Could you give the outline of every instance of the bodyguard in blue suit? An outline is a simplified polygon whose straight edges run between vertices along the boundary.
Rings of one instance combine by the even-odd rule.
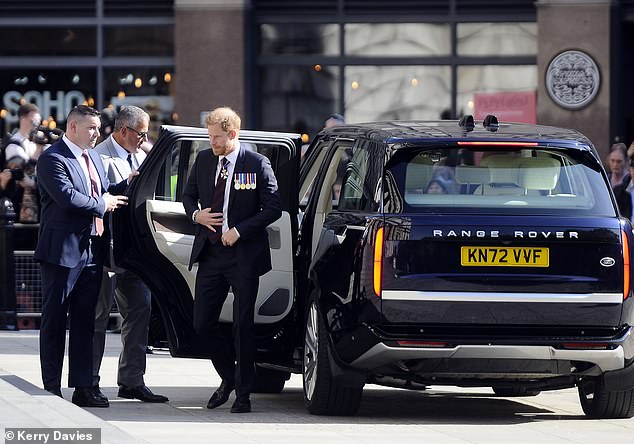
[[[92,349],[96,301],[101,283],[104,245],[102,240],[104,214],[126,203],[127,197],[112,195],[124,192],[128,179],[116,185],[109,184],[100,156],[92,150],[99,136],[100,120],[98,111],[88,106],[81,105],[74,108],[67,117],[67,129],[65,135],[42,154],[38,160],[37,167],[42,209],[38,242],[34,256],[41,266],[43,302],[40,332],[40,357],[43,385],[46,390],[61,397],[61,377],[64,353],[67,318],[70,314],[69,333],[69,387],[75,387],[72,402],[83,407],[108,407],[108,402],[95,394],[92,388]]]

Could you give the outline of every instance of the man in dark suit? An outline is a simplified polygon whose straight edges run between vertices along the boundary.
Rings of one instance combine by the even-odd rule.
[[[92,150],[99,135],[100,122],[98,110],[80,104],[68,114],[66,134],[39,157],[37,165],[42,210],[38,241],[34,257],[40,263],[43,299],[40,333],[40,357],[43,385],[46,390],[61,397],[61,378],[64,354],[67,317],[70,313],[69,334],[69,387],[75,387],[72,402],[83,407],[108,407],[108,401],[95,394],[92,388],[92,347],[96,301],[101,282],[103,261],[102,254],[103,215],[126,203],[126,197],[113,195],[124,191],[128,180],[115,185],[110,185],[99,155]]]
[[[212,150],[202,150],[196,158],[183,195],[183,203],[186,213],[197,226],[190,262],[190,270],[194,262],[199,263],[196,281],[194,308],[194,326],[199,335],[209,340],[213,365],[222,379],[222,383],[209,400],[207,408],[215,408],[225,403],[235,387],[237,397],[231,408],[232,413],[251,412],[250,394],[255,382],[254,356],[255,348],[253,328],[255,303],[258,291],[259,277],[271,269],[271,260],[266,227],[281,216],[281,203],[276,180],[268,159],[240,144],[238,138],[241,120],[231,108],[217,108],[210,113],[206,120]],[[233,292],[233,324],[234,348],[222,336],[218,322],[221,310],[230,286]]]

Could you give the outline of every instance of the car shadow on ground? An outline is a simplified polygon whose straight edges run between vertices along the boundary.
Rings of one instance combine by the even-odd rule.
[[[393,424],[401,425],[422,424],[454,424],[513,425],[541,420],[582,419],[582,415],[562,413],[525,403],[518,399],[508,399],[483,394],[447,392],[440,390],[418,391],[400,390],[385,388],[368,388],[364,390],[361,406],[357,415],[352,417],[320,416],[311,415],[304,406],[302,388],[286,388],[281,394],[252,394],[253,411],[249,414],[230,414],[230,406],[234,399],[233,394],[226,404],[210,411],[205,407],[208,399],[215,388],[203,387],[153,387],[154,391],[171,397],[168,404],[150,404],[116,398],[116,388],[102,388],[110,400],[111,406],[107,409],[89,409],[92,413],[107,421],[250,423],[313,424]]]

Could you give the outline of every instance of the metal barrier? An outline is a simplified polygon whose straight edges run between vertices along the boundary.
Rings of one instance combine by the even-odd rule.
[[[13,258],[15,266],[15,293],[18,329],[39,329],[42,306],[42,291],[40,269],[39,264],[33,259],[39,224],[23,224],[15,223],[14,228],[14,245]],[[108,328],[115,329],[119,327],[120,321],[116,304],[112,304],[111,317]],[[0,250],[0,255],[8,253]]]

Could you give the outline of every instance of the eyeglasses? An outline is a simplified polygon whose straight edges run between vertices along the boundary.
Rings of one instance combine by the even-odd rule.
[[[138,137],[141,138],[147,138],[148,136],[148,132],[141,132],[129,126],[126,126],[127,129],[132,131],[137,134]]]

